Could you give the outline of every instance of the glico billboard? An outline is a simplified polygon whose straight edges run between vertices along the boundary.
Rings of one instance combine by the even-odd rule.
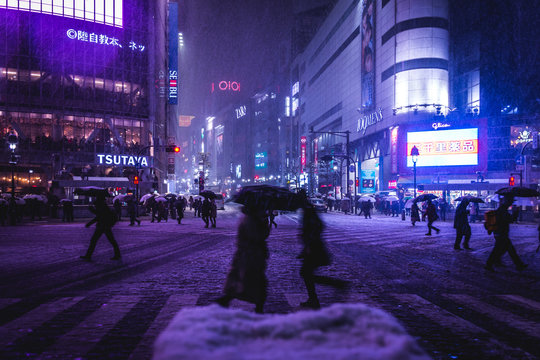
[[[419,153],[416,164],[418,173],[430,174],[434,171],[440,171],[446,173],[473,173],[477,171],[485,171],[487,164],[487,136],[486,121],[478,120],[472,125],[449,123],[442,127],[440,122],[436,127],[431,126],[422,127],[400,126],[400,148],[401,158],[400,167],[402,171],[411,172],[414,165],[411,151],[414,146],[418,149]]]

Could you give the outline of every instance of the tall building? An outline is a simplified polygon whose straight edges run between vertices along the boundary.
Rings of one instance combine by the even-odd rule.
[[[133,173],[135,160],[132,156],[146,155],[142,163],[143,179],[151,183],[164,176],[166,161],[152,149],[141,152],[144,147],[164,143],[167,135],[167,101],[170,96],[169,72],[167,68],[167,4],[166,0],[55,1],[0,1],[0,137],[2,142],[8,133],[15,132],[19,138],[18,153],[21,157],[17,167],[17,188],[29,185],[45,185],[48,180],[68,180],[81,175],[93,177],[123,177]],[[3,165],[7,149],[1,145]],[[0,170],[4,180],[7,169],[4,165]],[[2,181],[2,191],[10,186],[8,182]],[[134,186],[124,181],[120,187]]]
[[[294,60],[291,69],[291,90],[293,118],[292,163],[300,155],[301,172],[309,175],[308,188],[313,191],[344,193],[381,191],[401,187],[412,189],[415,177],[420,187],[437,191],[492,190],[507,184],[509,172],[515,171],[515,158],[524,145],[514,148],[513,134],[530,134],[538,124],[535,97],[537,83],[520,87],[518,81],[508,81],[508,74],[525,74],[532,79],[538,78],[538,71],[524,60],[535,57],[522,56],[524,71],[514,68],[508,73],[505,61],[496,62],[497,56],[504,60],[512,56],[514,47],[522,52],[527,48],[527,40],[537,42],[525,21],[512,20],[512,32],[504,38],[519,38],[518,43],[505,48],[491,32],[490,23],[496,23],[504,8],[510,9],[515,19],[530,20],[530,15],[525,15],[526,7],[501,1],[486,13],[478,2],[435,0],[339,0],[304,50]],[[517,108],[519,102],[528,104],[519,108],[518,120],[500,116]],[[538,177],[531,171],[524,175],[524,183],[538,182]],[[517,99],[500,109],[501,99],[509,97]],[[415,164],[410,152],[415,145],[420,152]],[[353,167],[344,166],[347,162],[354,163]]]

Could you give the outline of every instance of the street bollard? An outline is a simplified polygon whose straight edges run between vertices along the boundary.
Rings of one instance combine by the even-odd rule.
[[[406,210],[402,210],[402,215],[401,213],[402,216],[401,217],[402,221],[405,221],[406,220],[405,211]]]

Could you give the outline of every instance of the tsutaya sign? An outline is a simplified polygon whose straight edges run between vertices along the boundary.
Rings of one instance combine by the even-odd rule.
[[[365,134],[368,127],[382,121],[383,117],[382,110],[380,107],[377,111],[367,115],[365,115],[358,119],[357,124],[357,132],[362,132],[363,136]],[[357,111],[361,112],[362,110],[358,107]]]
[[[99,154],[97,154],[97,163],[101,165],[110,165],[133,166],[137,166],[137,162],[140,167],[148,167],[148,158],[145,156],[124,155]]]

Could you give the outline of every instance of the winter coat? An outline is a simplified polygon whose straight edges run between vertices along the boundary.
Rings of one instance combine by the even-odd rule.
[[[257,304],[265,302],[267,293],[267,280],[265,274],[269,255],[266,240],[269,234],[267,223],[264,217],[253,214],[247,214],[239,225],[236,251],[234,255],[229,273],[225,284],[224,293],[235,298]]]
[[[178,218],[183,218],[184,216],[184,212],[185,204],[183,199],[178,199],[174,202],[174,206],[176,209]]]
[[[418,203],[413,203],[411,207],[411,221],[420,221],[420,210],[417,204]]]
[[[455,213],[454,222],[454,227],[458,233],[469,234],[471,234],[471,228],[468,221],[468,214],[467,207],[468,203],[466,202],[461,202],[459,206],[457,208]]]
[[[328,265],[331,263],[331,257],[327,249],[321,236],[323,228],[323,224],[313,207],[308,207],[304,209],[303,224],[301,237],[304,248],[298,258],[304,259],[304,263],[309,263],[311,266],[316,267]]]
[[[201,207],[201,215],[204,216],[210,216],[211,206],[210,200],[206,199],[202,202]]]
[[[428,203],[426,210],[426,215],[428,219],[429,223],[430,222],[436,221],[439,217],[438,217],[435,205],[432,203]]]

